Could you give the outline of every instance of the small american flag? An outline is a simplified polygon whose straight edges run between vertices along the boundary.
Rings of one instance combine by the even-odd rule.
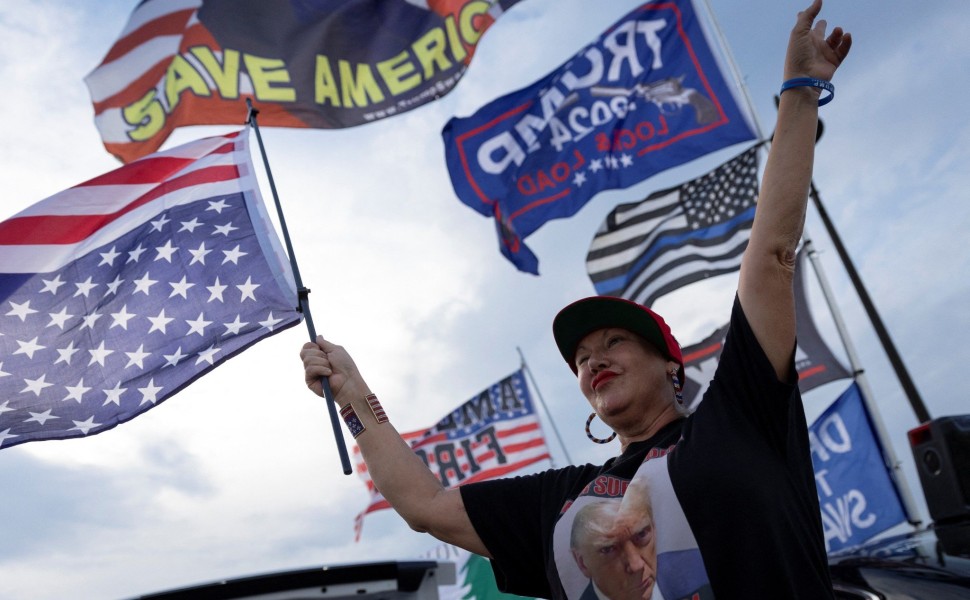
[[[260,197],[250,158],[247,129],[233,134],[206,138],[147,157],[45,199],[0,224],[0,449],[35,440],[81,437],[103,432],[152,408],[246,347],[301,321],[292,275]]]
[[[521,369],[472,397],[429,429],[400,434],[424,461],[445,487],[456,487],[468,483],[501,477],[550,457],[536,412]],[[353,452],[358,474],[365,482],[370,493],[370,504],[355,520],[355,536],[359,540],[365,515],[390,506],[373,484],[359,449],[355,445]]]
[[[758,165],[756,146],[702,176],[673,188],[657,192],[639,202],[620,205],[609,214],[594,237],[587,258],[587,270],[598,294],[622,297],[650,307],[660,297],[678,288],[713,276],[738,270],[749,238],[756,206]]]

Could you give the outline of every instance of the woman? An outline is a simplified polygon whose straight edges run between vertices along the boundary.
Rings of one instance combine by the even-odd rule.
[[[338,405],[353,408],[366,430],[356,439],[377,488],[412,528],[491,559],[501,590],[525,596],[578,599],[590,586],[590,578],[579,569],[569,542],[571,525],[582,506],[642,480],[650,490],[657,560],[656,569],[642,569],[638,595],[645,598],[832,598],[804,417],[794,368],[795,320],[792,287],[796,247],[802,231],[813,162],[820,93],[817,80],[829,81],[851,47],[851,38],[838,27],[826,38],[824,20],[812,25],[822,6],[816,1],[798,16],[789,41],[777,124],[762,183],[756,218],[742,264],[729,335],[714,379],[698,410],[686,419],[676,400],[684,375],[680,349],[663,320],[652,311],[628,301],[604,297],[585,298],[564,308],[554,320],[555,341],[595,412],[620,438],[623,453],[601,466],[587,465],[445,489],[388,423],[379,423],[367,404],[371,391],[344,349],[321,338],[301,351],[308,387],[321,395],[320,377],[328,376]],[[635,539],[634,515],[614,520],[614,538]],[[595,550],[604,556],[618,551],[618,546],[605,544]]]

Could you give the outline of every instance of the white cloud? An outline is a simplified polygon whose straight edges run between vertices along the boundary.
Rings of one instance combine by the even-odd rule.
[[[319,332],[348,347],[400,430],[424,428],[479,390],[517,368],[522,350],[576,462],[601,461],[617,448],[593,446],[581,431],[589,410],[552,343],[551,318],[567,302],[594,292],[584,272],[585,253],[594,230],[611,207],[710,169],[701,160],[625,190],[600,194],[572,219],[551,222],[528,240],[540,260],[540,278],[518,273],[500,256],[492,223],[456,200],[446,173],[440,130],[451,115],[469,115],[482,104],[542,76],[634,5],[632,0],[609,6],[575,0],[528,0],[510,10],[486,36],[465,78],[451,94],[432,104],[383,122],[340,131],[262,130]],[[434,545],[387,511],[367,517],[362,543],[353,543],[352,519],[368,500],[358,477],[341,475],[326,406],[305,389],[297,353],[308,334],[301,324],[257,345],[136,420],[91,439],[27,444],[0,452],[0,474],[17,493],[0,508],[0,521],[17,523],[16,536],[0,542],[0,565],[6,586],[0,598],[122,597],[226,577],[320,564],[415,556]],[[918,21],[868,0],[848,4],[826,3],[825,14],[854,32],[857,46],[837,80],[838,98],[821,112],[827,129],[819,149],[815,183],[935,416],[964,411],[952,383],[965,359],[970,322],[959,308],[967,297],[967,174],[966,82],[955,75],[966,64],[968,7],[951,0]],[[46,196],[119,165],[102,150],[81,78],[97,64],[124,23],[132,3],[116,0],[92,9],[53,0],[0,8],[0,80],[5,81],[0,160],[8,215]],[[713,2],[765,125],[770,131],[785,39],[796,8],[760,0],[744,12],[721,0]],[[817,218],[810,210],[809,224],[900,456],[910,466],[904,431],[916,423]],[[734,288],[729,278],[673,293],[658,304],[684,345],[704,337],[725,319]],[[177,131],[167,146],[231,127],[195,128]],[[831,399],[808,397],[814,408]]]

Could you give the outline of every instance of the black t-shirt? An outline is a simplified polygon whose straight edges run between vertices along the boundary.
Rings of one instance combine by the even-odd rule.
[[[633,502],[623,496],[630,485],[649,490],[655,550],[653,599],[698,598],[832,598],[805,418],[797,385],[779,381],[750,328],[736,298],[727,340],[714,378],[697,410],[688,418],[670,423],[649,440],[630,444],[624,453],[602,465],[571,466],[527,476],[470,484],[461,488],[464,504],[475,529],[493,557],[492,563],[500,590],[520,595],[571,600],[596,597],[591,581],[597,577],[579,568],[579,559],[571,549],[582,508],[592,503]],[[793,364],[789,379],[796,382]],[[615,595],[599,589],[601,597]]]

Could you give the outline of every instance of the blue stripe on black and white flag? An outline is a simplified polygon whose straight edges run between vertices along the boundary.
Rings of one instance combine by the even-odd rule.
[[[594,237],[587,258],[587,270],[598,294],[622,297],[650,306],[660,297],[678,288],[713,276],[738,270],[748,241],[756,207],[758,167],[757,150],[755,146],[703,176],[675,187],[654,193],[641,202],[621,204],[609,214]]]

